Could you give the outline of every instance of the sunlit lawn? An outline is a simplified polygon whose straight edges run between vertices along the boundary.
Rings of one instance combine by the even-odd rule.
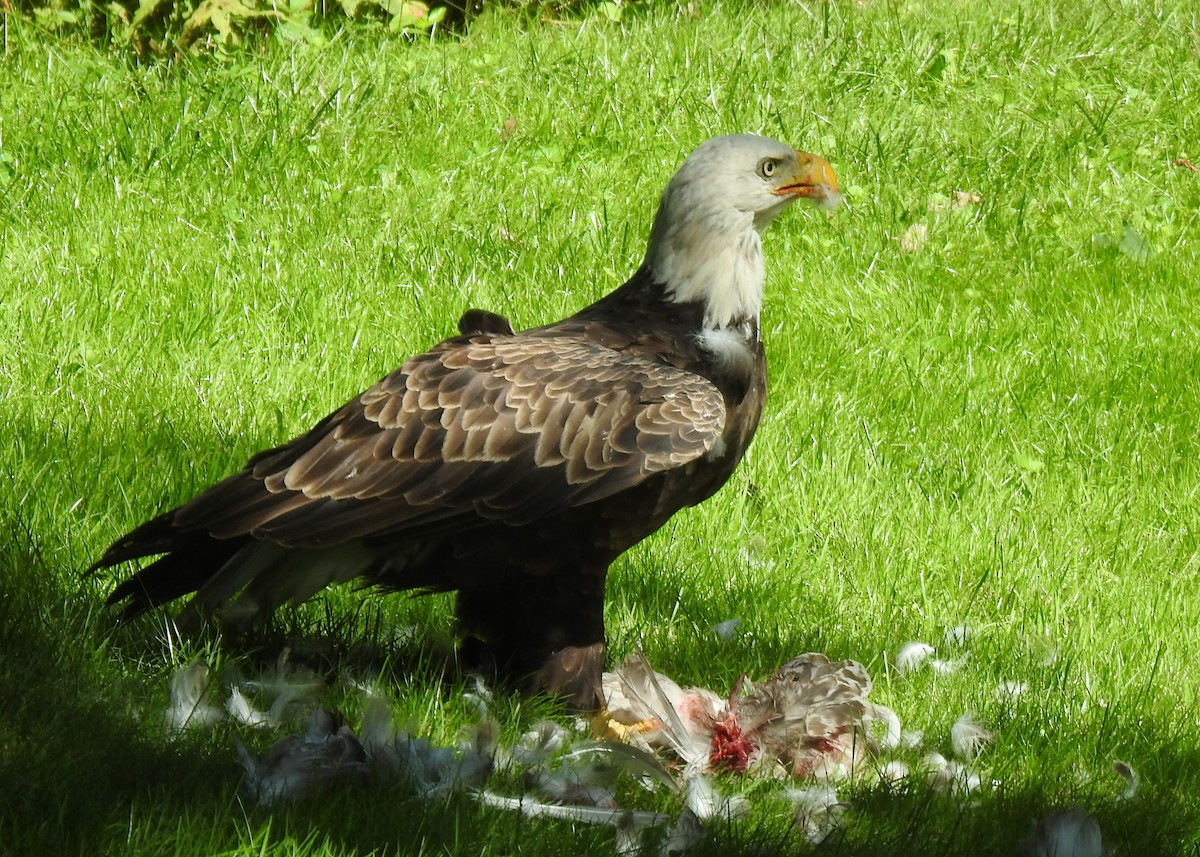
[[[0,393],[4,418],[0,623],[0,846],[5,853],[220,854],[614,854],[612,831],[522,819],[457,798],[428,805],[392,785],[265,811],[239,799],[234,736],[261,749],[277,736],[230,725],[167,739],[161,727],[171,674],[198,655],[224,670],[255,671],[289,644],[325,675],[331,704],[355,724],[361,702],[346,682],[379,680],[412,730],[448,742],[475,713],[438,665],[449,633],[449,602],[339,590],[239,647],[169,636],[164,612],[117,631],[101,604],[117,576],[79,574],[119,533],[220,479],[257,450],[292,437],[414,352],[451,333],[462,309],[483,305],[526,327],[556,318],[617,286],[639,263],[659,190],[685,154],[714,133],[758,131],[830,158],[850,204],[836,215],[793,209],[766,235],[771,402],[751,454],[725,490],[619,561],[610,579],[607,621],[614,664],[640,644],[660,670],[724,694],[742,672],[758,678],[801,651],[861,660],[875,679],[874,696],[925,736],[908,781],[884,789],[870,777],[841,785],[845,827],[823,854],[1011,854],[1039,817],[1078,802],[1096,818],[1115,855],[1200,852],[1200,230],[1200,176],[1179,159],[1200,160],[1200,11],[1187,1],[1043,5],[936,0],[923,4],[792,3],[632,9],[618,26],[598,16],[520,26],[505,13],[485,14],[465,37],[411,44],[362,29],[316,47],[261,41],[235,56],[148,66],[11,22],[0,72]],[[751,818],[716,828],[697,853],[804,851],[777,786],[756,784]],[[949,726],[969,710],[996,735],[972,767],[983,783],[967,800],[934,791],[916,771],[925,752],[950,753]],[[502,694],[492,707],[509,741],[554,707]],[[958,670],[896,673],[894,654],[907,641],[925,641]],[[1140,774],[1138,795],[1123,801],[1118,759]],[[625,800],[670,810],[670,798],[632,793]],[[728,642],[712,626],[731,617],[743,622]]]

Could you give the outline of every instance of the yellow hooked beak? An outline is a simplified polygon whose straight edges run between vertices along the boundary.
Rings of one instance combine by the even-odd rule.
[[[781,183],[771,191],[780,196],[801,197],[836,205],[840,199],[836,174],[828,161],[816,155],[801,151],[796,151],[796,167],[792,174],[781,176]]]

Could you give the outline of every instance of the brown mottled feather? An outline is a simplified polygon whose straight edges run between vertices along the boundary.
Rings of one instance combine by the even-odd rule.
[[[508,319],[500,315],[479,309],[468,309],[460,318],[458,325],[460,334],[468,336],[478,334],[492,334],[513,335],[514,331]]]
[[[556,503],[569,506],[575,502],[576,487],[602,483],[588,493],[589,501],[623,490],[650,475],[704,456],[722,432],[725,410],[719,390],[704,378],[634,356],[615,369],[605,348],[560,336],[536,335],[488,342],[451,340],[412,360],[341,409],[320,430],[262,460],[221,489],[201,495],[175,512],[175,524],[184,529],[207,529],[223,539],[249,533],[295,548],[321,544],[334,529],[344,541],[376,533],[385,521],[390,534],[403,534],[406,520],[426,521],[433,506],[439,519],[456,515],[475,520],[480,512],[503,523],[523,516],[521,508],[496,499],[517,496],[546,478],[540,471],[550,468],[560,472]],[[462,400],[461,393],[484,368],[510,385],[487,406]],[[504,468],[503,494],[491,493],[487,472],[514,460],[532,458],[534,468]],[[318,503],[322,499],[373,501],[370,514],[358,506]],[[419,382],[424,397],[411,395]]]

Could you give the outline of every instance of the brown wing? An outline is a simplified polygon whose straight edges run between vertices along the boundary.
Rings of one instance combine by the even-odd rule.
[[[514,335],[514,330],[509,320],[505,317],[489,311],[471,308],[467,310],[459,319],[458,326],[460,334],[468,336],[478,334],[491,334]]]
[[[515,336],[458,338],[416,357],[292,443],[258,456],[243,470],[176,510],[171,523],[179,530],[203,530],[224,539],[248,534],[291,546],[318,546],[415,530],[458,529],[492,519],[520,525],[562,507],[588,503],[633,486],[652,474],[678,467],[705,454],[716,444],[726,419],[722,396],[711,382],[691,372],[608,348],[579,337],[544,331]]]

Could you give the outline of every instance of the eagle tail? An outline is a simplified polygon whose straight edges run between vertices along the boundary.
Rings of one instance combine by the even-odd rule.
[[[161,556],[116,587],[105,602],[109,606],[120,606],[119,621],[126,622],[150,609],[197,590],[244,545],[245,539],[217,539],[203,532],[181,532],[172,528],[169,513],[143,524],[114,543],[99,560],[87,569],[87,574],[133,560],[157,555]]]
[[[105,552],[102,557],[85,570],[85,575],[89,575],[103,568],[108,568],[135,559],[172,551],[177,541],[178,534],[171,524],[172,513],[167,513],[142,524],[113,543]]]

